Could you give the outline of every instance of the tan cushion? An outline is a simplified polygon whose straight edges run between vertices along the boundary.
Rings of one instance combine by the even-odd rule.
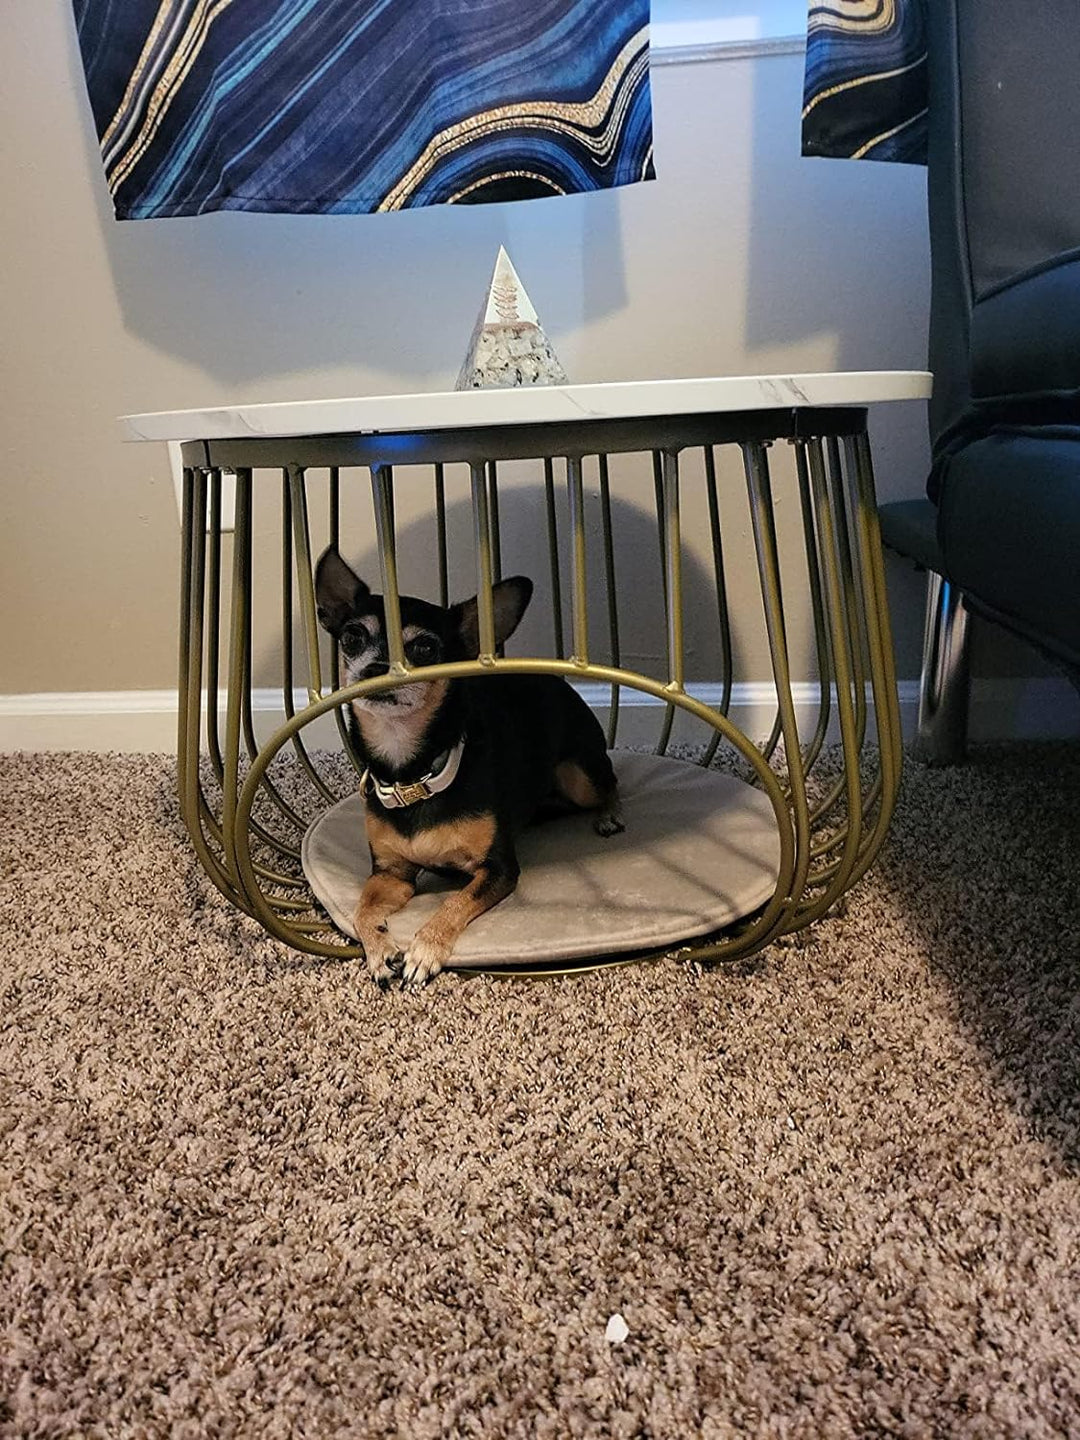
[[[509,967],[661,947],[726,926],[761,906],[773,894],[779,866],[779,840],[772,805],[763,793],[735,777],[675,759],[618,752],[612,756],[623,796],[625,832],[605,840],[595,834],[589,815],[577,815],[530,827],[517,843],[522,875],[515,893],[471,924],[457,944],[452,963],[459,966],[502,965]],[[370,871],[362,800],[355,794],[338,803],[309,828],[302,846],[302,863],[312,888],[337,926],[355,939],[352,920],[362,886]],[[423,872],[415,899],[388,923],[402,949],[455,884]]]

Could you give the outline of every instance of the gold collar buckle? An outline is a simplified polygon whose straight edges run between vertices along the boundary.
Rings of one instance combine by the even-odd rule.
[[[432,792],[426,781],[422,780],[408,784],[395,783],[393,789],[401,805],[406,806],[431,798]]]

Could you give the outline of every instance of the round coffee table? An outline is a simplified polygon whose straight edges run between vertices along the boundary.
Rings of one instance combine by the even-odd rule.
[[[679,951],[705,963],[745,955],[823,915],[870,866],[885,837],[898,788],[901,759],[899,716],[866,417],[869,404],[927,398],[931,379],[923,372],[870,372],[639,382],[310,401],[134,415],[123,420],[128,439],[181,442],[184,472],[178,759],[182,814],[200,862],[222,893],[279,939],[307,953],[338,957],[362,952],[334,922],[326,894],[317,899],[301,863],[322,821],[354,791],[362,759],[351,753],[344,708],[365,691],[410,681],[398,613],[399,569],[416,543],[428,557],[424,598],[448,603],[456,534],[467,533],[480,614],[481,652],[476,660],[426,669],[425,679],[541,672],[564,676],[603,712],[609,744],[669,756],[673,745],[706,771],[725,770],[752,794],[763,859],[741,906],[728,903],[722,854],[687,844],[693,886],[724,896],[712,929],[707,906],[691,935],[643,926],[641,947],[623,924],[613,950],[598,923],[594,942],[547,956],[533,933],[518,974],[564,970]],[[335,648],[319,633],[312,576],[317,547],[373,543],[387,607],[392,675],[339,688]],[[532,639],[527,653],[501,653],[495,643],[491,591],[503,568],[505,505],[511,492],[520,511],[514,546],[537,545],[551,639]],[[732,603],[734,575],[751,585],[769,674],[741,676],[738,619]],[[793,679],[789,637],[796,606],[811,632],[811,683]],[[413,525],[404,546],[394,502],[419,485],[430,495],[428,527]],[[753,735],[733,717],[733,700],[750,692],[769,698],[769,723]],[[278,713],[267,728],[267,688],[257,683],[270,651],[279,663]],[[235,474],[235,524],[227,566],[222,476]],[[688,650],[687,633],[702,634],[707,610],[715,660]],[[461,968],[515,968],[504,946],[496,960],[474,955]],[[454,485],[462,491],[469,525],[450,524]],[[655,897],[664,898],[664,870],[657,864]],[[361,496],[371,509],[354,518]]]

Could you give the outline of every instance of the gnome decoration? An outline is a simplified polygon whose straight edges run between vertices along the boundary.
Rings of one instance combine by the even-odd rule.
[[[456,385],[457,389],[496,388],[567,383],[567,377],[541,327],[536,313],[504,248],[500,246],[487,298],[478,318]]]

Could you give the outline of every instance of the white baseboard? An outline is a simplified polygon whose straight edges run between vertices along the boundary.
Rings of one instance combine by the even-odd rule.
[[[176,690],[28,694],[0,696],[0,754],[21,751],[59,751],[171,753],[176,749],[177,697]],[[975,680],[971,702],[971,735],[975,740],[1067,738],[1080,734],[1080,709],[1074,689],[1064,679]],[[771,727],[774,713],[774,689],[767,683],[744,683],[734,687],[729,717],[750,737],[763,737]],[[621,693],[619,743],[648,743],[656,738],[658,700],[626,688]],[[253,717],[260,740],[282,721],[281,693],[268,690],[253,693]],[[899,693],[904,736],[913,736],[917,716],[918,683],[902,680]],[[792,687],[801,725],[812,726],[817,712],[817,687],[811,682]],[[580,688],[588,701],[605,720],[609,688],[591,683]],[[334,720],[327,716],[310,735],[311,744],[337,746]],[[690,685],[688,693],[710,705],[720,699],[719,685]],[[677,718],[673,739],[690,738],[682,712]],[[303,708],[304,696],[297,695],[296,708]]]

